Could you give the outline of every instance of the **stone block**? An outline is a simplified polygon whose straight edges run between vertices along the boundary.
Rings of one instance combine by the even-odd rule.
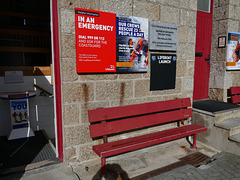
[[[79,119],[80,111],[79,104],[71,104],[69,105],[63,105],[63,119],[64,125],[78,125],[79,123]]]
[[[189,43],[179,43],[178,50],[178,59],[181,60],[194,60],[195,58],[195,44]]]
[[[133,16],[148,18],[149,21],[155,21],[159,20],[160,12],[160,6],[158,4],[145,1],[142,1],[134,0],[133,11]]]
[[[240,18],[240,6],[236,6],[238,7],[235,7],[235,20],[238,20],[239,22]]]
[[[82,103],[80,107],[81,107],[81,123],[89,123],[88,112],[88,110],[103,108],[107,108],[110,107],[110,103],[109,101],[106,101],[102,102],[91,102],[87,104],[83,103]]]
[[[186,26],[179,26],[178,29],[178,43],[188,43],[188,39],[190,39],[192,38],[188,38],[192,36],[189,36],[189,28]]]
[[[60,27],[61,33],[66,34],[75,34],[75,12],[72,10],[61,9],[60,12]]]
[[[195,61],[187,61],[187,67],[186,76],[192,76],[193,78],[194,75]]]
[[[230,20],[221,20],[220,22],[219,20],[217,33],[219,35],[224,35],[228,33],[228,21]]]
[[[150,80],[148,79],[144,79],[140,80],[136,80],[135,83],[135,91],[134,93],[135,97],[142,97],[149,96],[151,95],[150,88]]]
[[[161,3],[173,6],[178,7],[180,2],[175,0],[157,0],[157,2],[161,2]]]
[[[232,86],[240,86],[240,77],[239,73],[236,73],[240,71],[238,71],[235,72],[230,74],[232,74]],[[229,85],[229,87],[230,87],[230,86]]]
[[[225,81],[224,85],[224,89],[226,89],[232,86],[234,80],[235,82],[235,79],[234,79],[232,74],[230,73],[226,73],[225,76],[224,83]]]
[[[61,67],[62,67],[61,72],[62,70],[62,81],[65,82],[73,82],[78,80],[78,75],[76,71],[76,59],[74,59],[62,58]]]
[[[217,51],[217,61],[222,61],[222,62],[226,61],[227,53],[227,48],[218,48]]]
[[[65,148],[65,154],[64,159],[67,163],[72,162],[73,162],[73,163],[77,161],[76,147],[75,149],[75,147],[71,147],[69,148]]]
[[[78,147],[76,151],[77,151],[77,158],[78,162],[83,163],[81,162],[89,161],[87,160],[98,158],[97,154],[92,150],[92,144],[84,144],[86,145],[82,145]],[[99,162],[100,164],[100,160],[99,158]]]
[[[229,19],[228,24],[228,31],[231,32],[229,31],[233,32],[237,32],[239,28],[240,24],[239,21],[235,20],[233,20]]]
[[[89,125],[90,124],[85,124],[87,125],[76,126],[68,127],[64,127],[64,143],[63,143],[66,148],[71,147],[77,145],[83,144],[89,142],[93,141],[92,140],[90,136]]]
[[[194,27],[196,27],[196,11],[191,11],[183,9],[181,9],[180,14],[180,25]]]
[[[61,57],[64,58],[75,58],[76,60],[76,50],[75,35],[73,34],[68,35],[70,34],[66,35],[62,35],[61,38]]]
[[[210,88],[209,91],[209,98],[212,99],[220,101],[224,101],[224,97],[223,99],[224,95],[224,89],[214,89]]]
[[[178,94],[174,94],[176,95],[171,95],[163,96],[163,101],[171,100],[180,98],[180,95]]]
[[[61,52],[61,57],[64,58],[72,58],[76,59],[76,49],[71,48],[73,49],[71,49],[63,48]]]
[[[94,84],[89,82],[87,83],[63,83],[62,90],[63,98],[63,102],[65,103],[82,102],[87,103],[90,101],[94,100]]]
[[[226,6],[229,5],[230,2],[230,0],[218,0],[219,2],[218,4],[219,4],[219,6]],[[232,1],[232,0],[231,0]],[[234,1],[234,0],[233,0]]]
[[[184,91],[193,91],[193,78],[184,78],[183,80],[184,86],[183,87]]]
[[[121,105],[119,101],[111,101],[111,105],[112,107],[123,106],[137,104],[139,104],[151,102],[162,101],[162,96],[156,96],[152,97],[143,97],[142,99],[142,97],[131,99],[126,99]]]
[[[129,98],[133,97],[133,81],[115,81],[107,82],[103,81],[105,82],[97,82],[96,85],[96,100],[100,101],[104,100],[107,101],[111,100],[115,100],[119,99],[120,101],[124,101],[125,98]]]
[[[213,10],[218,7],[219,7],[219,0],[215,1],[213,1]]]
[[[118,79],[124,80],[122,79],[133,79],[131,80],[135,79],[139,79],[143,78],[143,74],[142,73],[140,74],[136,73],[138,74],[132,73],[129,73],[125,74],[118,74]]]
[[[116,80],[118,76],[116,75],[118,74],[93,74],[95,75],[91,74],[81,74],[80,76],[80,80],[83,81],[92,81],[107,80]]]
[[[229,0],[228,1],[226,0],[224,1],[228,2],[229,1],[229,5],[230,4],[238,6],[240,6],[240,4],[239,0]],[[222,0],[220,0],[222,1],[224,0]]]
[[[216,76],[214,77],[215,83],[215,88],[224,89],[224,76],[222,75],[220,76]]]
[[[190,1],[188,0],[179,0],[179,7],[189,9],[190,3]]]
[[[235,6],[234,5],[230,5],[228,6],[229,8],[229,18],[232,19],[236,19],[235,15],[236,17]]]
[[[189,27],[188,36],[188,42],[194,44],[196,43],[196,27]]]
[[[67,0],[61,0],[59,4],[59,6],[61,9],[65,9],[74,10],[76,8],[92,9],[97,10],[99,9],[100,0],[83,0],[79,1]]]
[[[185,91],[180,94],[182,95],[178,95],[179,97],[177,98],[191,98],[192,101],[193,97],[193,92],[191,91]]]
[[[61,35],[61,44],[63,45],[62,48],[64,47],[68,49],[74,49],[76,48],[76,44],[75,35],[71,34],[70,35],[68,34],[64,35]]]
[[[218,7],[214,9],[214,12],[213,21],[220,20],[224,20],[228,19],[229,11],[228,6],[220,6],[222,7]]]
[[[178,60],[177,63],[176,75],[177,77],[181,77],[185,75],[187,72],[187,61],[182,60]]]
[[[180,10],[178,8],[166,6],[164,4],[162,7],[161,5],[160,16],[160,21],[166,23],[179,24],[179,22]],[[179,1],[174,1],[175,3]]]
[[[197,11],[197,0],[190,0],[189,2],[190,6],[190,10]]]
[[[118,0],[100,0],[100,10],[103,11],[110,12],[123,15],[132,15],[132,11],[133,5],[132,0],[124,0],[126,1]]]

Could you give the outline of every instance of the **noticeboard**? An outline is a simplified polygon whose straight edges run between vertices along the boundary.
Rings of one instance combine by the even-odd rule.
[[[160,90],[175,89],[176,73],[176,62],[177,58],[176,54],[152,54],[151,57],[151,65],[150,84],[150,90]]]
[[[229,70],[240,70],[240,37],[240,33],[234,32],[229,32],[228,35],[228,41],[227,52],[226,69]]]
[[[77,73],[94,73],[129,72],[147,72],[148,68],[148,19],[144,18],[130,16],[118,15],[112,13],[76,8],[75,11],[76,57]]]

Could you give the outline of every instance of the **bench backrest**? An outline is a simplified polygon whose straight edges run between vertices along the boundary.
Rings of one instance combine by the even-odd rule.
[[[99,137],[131,130],[162,124],[170,122],[178,121],[182,121],[188,118],[192,117],[192,109],[190,108],[191,104],[190,98],[185,98],[183,99],[179,99],[164,101],[125,106],[97,109],[88,111],[90,126],[90,136],[93,138]]]
[[[231,102],[234,104],[239,104],[240,102],[240,86],[236,86],[238,87],[230,87]]]

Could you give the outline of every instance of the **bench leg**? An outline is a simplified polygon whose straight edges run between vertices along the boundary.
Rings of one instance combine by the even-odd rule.
[[[105,162],[106,162],[105,158],[101,158],[101,167],[104,167],[105,166]]]
[[[191,148],[193,149],[197,149],[196,144],[196,134],[194,134],[193,137],[193,144]]]

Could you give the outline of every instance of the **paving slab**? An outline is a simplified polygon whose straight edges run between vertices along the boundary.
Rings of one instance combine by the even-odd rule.
[[[147,180],[159,180],[176,179],[180,179],[185,180],[194,179],[205,180],[207,179],[212,180],[214,179],[218,180],[235,179],[240,179],[240,156],[235,154],[224,152],[222,152],[212,157],[213,160],[209,163],[205,165],[203,165],[197,168],[190,165],[182,166],[184,167],[177,168],[168,172],[157,175],[153,177],[148,178]]]

